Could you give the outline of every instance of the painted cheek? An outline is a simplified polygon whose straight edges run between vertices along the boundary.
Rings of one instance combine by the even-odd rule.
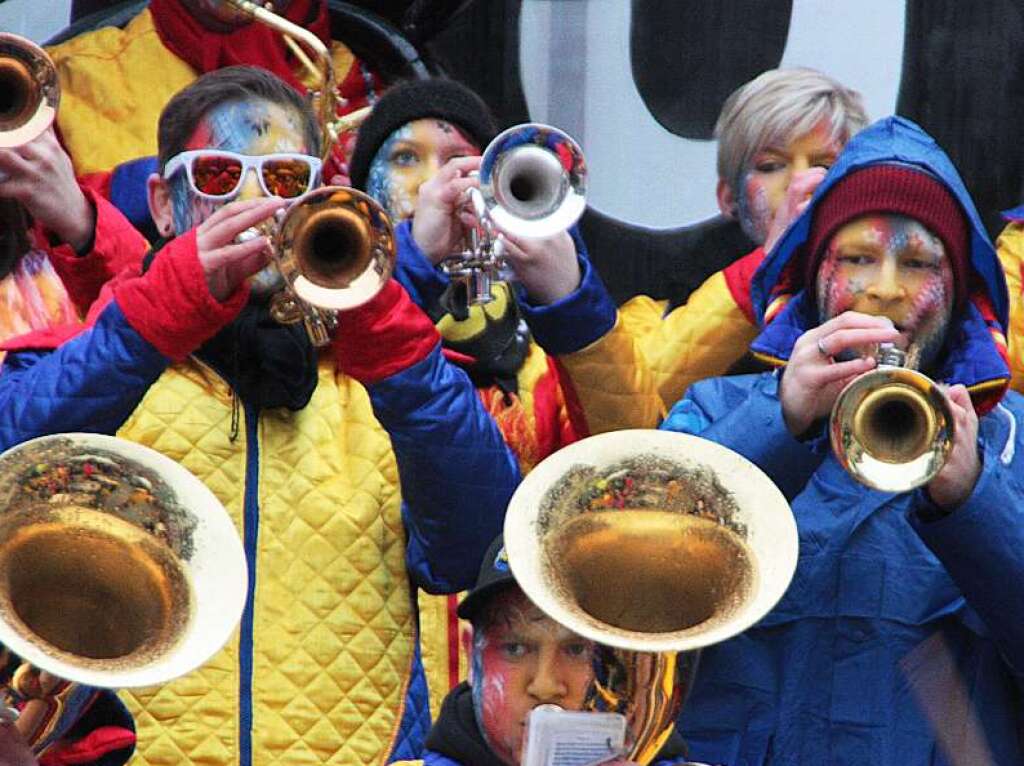
[[[767,185],[764,181],[751,175],[747,177],[745,184],[745,204],[741,209],[741,222],[748,234],[756,234],[757,241],[762,241],[767,236],[771,214],[771,201]]]
[[[496,643],[481,647],[481,676],[480,703],[478,713],[481,727],[489,744],[503,760],[514,761],[522,738],[522,718],[526,711],[516,709],[513,686],[515,682],[514,668],[502,657],[500,646]]]

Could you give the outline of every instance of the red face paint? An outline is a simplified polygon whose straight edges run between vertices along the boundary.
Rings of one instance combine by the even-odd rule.
[[[520,590],[513,588],[495,597],[502,600],[489,624],[480,628],[474,639],[473,660],[473,692],[477,720],[485,739],[497,757],[510,766],[519,764],[528,713],[539,704],[556,704],[568,710],[580,710],[593,675],[591,643],[551,620],[532,604]]]
[[[820,320],[825,321],[849,310],[889,318],[901,333],[895,344],[908,352],[908,360],[925,369],[932,364],[941,350],[951,316],[954,297],[953,271],[941,240],[916,220],[901,215],[866,215],[847,223],[831,238],[817,275],[816,285]],[[859,354],[873,351],[861,349]]]

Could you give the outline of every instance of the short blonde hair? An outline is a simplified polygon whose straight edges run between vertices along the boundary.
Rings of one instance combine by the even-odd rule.
[[[818,71],[806,67],[768,70],[734,91],[725,102],[713,132],[718,141],[717,167],[719,178],[738,191],[744,173],[755,154],[769,146],[783,146],[813,130],[821,121],[826,120],[832,125],[830,138],[845,144],[853,135],[867,124],[868,119],[860,94]]]

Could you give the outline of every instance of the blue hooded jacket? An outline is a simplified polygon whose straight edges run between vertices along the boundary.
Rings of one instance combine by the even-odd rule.
[[[801,537],[798,567],[786,595],[766,618],[742,635],[706,650],[680,725],[695,760],[746,766],[763,764],[941,766],[953,763],[950,754],[1001,766],[1024,764],[1024,455],[1024,399],[1012,392],[980,419],[978,441],[982,470],[971,496],[959,507],[943,517],[923,491],[895,494],[873,491],[855,482],[833,458],[823,434],[800,442],[787,431],[778,397],[780,372],[697,382],[674,408],[662,427],[701,435],[740,452],[761,467],[789,497]],[[945,383],[963,383],[999,396],[1008,373],[998,345],[1006,326],[1007,298],[1003,275],[971,200],[948,158],[921,129],[902,118],[887,118],[862,131],[849,144],[804,211],[763,264],[753,282],[754,303],[762,319],[787,265],[800,256],[817,202],[844,176],[867,165],[897,163],[917,168],[941,180],[961,203],[971,229],[970,262],[992,305],[987,317],[972,304],[954,318],[940,375]],[[798,291],[755,341],[755,350],[784,361],[798,336],[817,323],[811,299]]]

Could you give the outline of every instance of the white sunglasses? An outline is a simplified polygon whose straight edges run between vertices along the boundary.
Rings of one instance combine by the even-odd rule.
[[[201,198],[212,200],[228,200],[237,195],[249,169],[255,170],[261,188],[268,197],[295,198],[316,187],[322,165],[320,158],[298,153],[276,153],[253,156],[215,149],[183,151],[168,160],[163,173],[163,179],[169,179],[183,167],[192,191]]]

